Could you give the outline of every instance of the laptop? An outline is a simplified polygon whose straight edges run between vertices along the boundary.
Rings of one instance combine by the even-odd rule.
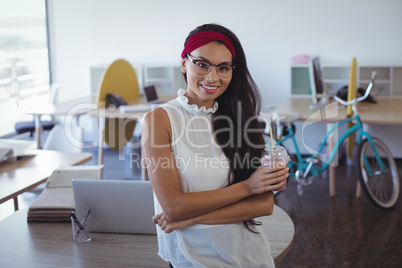
[[[83,218],[88,209],[90,209],[90,232],[115,233],[146,234],[156,234],[156,225],[151,221],[154,214],[153,190],[149,181],[121,180],[85,180],[81,179],[72,181],[72,185],[77,216],[80,221]]]
[[[147,102],[153,104],[162,104],[167,102],[159,100],[159,98],[156,89],[154,85],[144,86],[144,92],[146,99]]]

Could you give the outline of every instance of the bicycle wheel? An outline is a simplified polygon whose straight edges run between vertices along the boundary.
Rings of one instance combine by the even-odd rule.
[[[383,171],[380,164],[375,156],[373,147],[367,139],[363,140],[359,146],[358,151],[358,176],[363,189],[371,202],[380,207],[386,209],[392,208],[398,200],[400,187],[397,167],[390,151],[386,145],[380,140],[376,138],[372,138],[376,150],[383,164]]]

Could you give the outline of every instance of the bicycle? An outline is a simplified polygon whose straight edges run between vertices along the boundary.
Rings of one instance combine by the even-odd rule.
[[[334,124],[325,137],[317,152],[304,158],[301,154],[295,136],[295,130],[294,126],[290,120],[284,122],[278,114],[272,125],[275,125],[274,129],[278,130],[282,128],[283,132],[282,137],[275,143],[282,146],[284,142],[290,139],[294,145],[297,159],[288,163],[290,177],[294,177],[297,183],[297,191],[299,195],[303,193],[303,187],[311,185],[319,174],[328,168],[340,147],[347,138],[354,133],[358,133],[357,141],[358,143],[357,155],[358,177],[364,192],[372,203],[384,209],[391,209],[398,200],[400,187],[398,170],[392,155],[386,144],[379,139],[371,136],[368,132],[364,131],[361,120],[356,107],[357,103],[367,98],[374,84],[375,78],[375,72],[373,72],[372,78],[366,90],[365,94],[350,101],[344,101],[336,96],[333,97],[336,101],[345,106],[352,105],[353,116],[340,121]],[[318,157],[322,152],[330,135],[340,126],[348,123],[353,121],[354,125],[341,135],[330,153],[328,158],[321,167],[317,165],[319,161]],[[273,131],[273,136],[277,132]]]

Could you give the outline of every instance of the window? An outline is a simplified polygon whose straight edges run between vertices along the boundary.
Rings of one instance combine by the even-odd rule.
[[[45,0],[0,0],[0,104],[0,113],[10,115],[6,118],[0,119],[0,124],[4,125],[7,127],[0,129],[0,136],[14,132],[14,122],[24,120],[31,120],[32,117],[23,116],[22,106],[27,105],[33,102],[38,103],[47,103],[49,86],[50,82],[47,31],[46,12],[46,4]]]

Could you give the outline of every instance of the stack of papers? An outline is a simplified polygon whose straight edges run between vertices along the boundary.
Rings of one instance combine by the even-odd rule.
[[[72,188],[45,188],[36,200],[30,205],[28,212],[28,221],[70,221],[70,211],[76,208],[75,207]]]
[[[28,212],[28,221],[70,221],[70,211],[76,208],[75,207],[72,186],[72,179],[98,179],[100,172],[103,167],[103,165],[96,166],[72,166],[60,167],[55,170],[49,178],[46,187],[34,202],[30,206]]]

